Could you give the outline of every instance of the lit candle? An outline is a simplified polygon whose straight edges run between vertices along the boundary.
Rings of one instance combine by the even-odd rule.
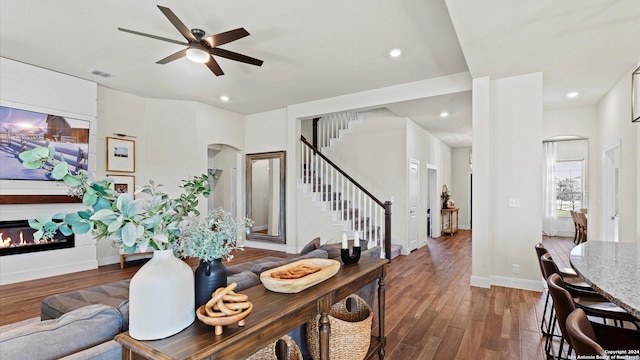
[[[344,249],[348,249],[348,244],[347,237],[346,233],[343,232],[342,239],[342,248]]]
[[[357,232],[356,230],[354,237],[354,247],[360,247],[360,243],[358,230]]]

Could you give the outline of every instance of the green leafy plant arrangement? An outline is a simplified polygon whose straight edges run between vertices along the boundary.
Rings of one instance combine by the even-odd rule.
[[[197,257],[204,261],[210,262],[215,259],[224,259],[229,262],[234,256],[230,253],[235,250],[243,250],[242,246],[238,245],[238,237],[240,230],[246,226],[247,230],[253,223],[252,219],[245,218],[236,220],[232,215],[221,208],[217,208],[209,213],[205,216],[189,218],[181,223],[180,235],[176,240],[174,247],[180,257]]]
[[[136,192],[140,197],[134,200],[129,194],[119,194],[109,187],[114,182],[110,179],[94,180],[87,171],[81,170],[76,174],[71,174],[68,170],[68,165],[61,156],[57,161],[53,145],[47,148],[39,147],[20,153],[19,157],[23,162],[23,167],[31,169],[42,169],[50,174],[54,179],[63,181],[69,187],[69,195],[82,198],[82,202],[88,209],[66,214],[60,213],[51,216],[45,215],[29,220],[30,227],[36,230],[33,237],[37,240],[51,238],[58,230],[65,235],[90,233],[98,239],[108,237],[121,245],[126,253],[135,253],[137,248],[144,252],[149,247],[159,250],[170,249],[171,244],[180,233],[180,223],[189,217],[201,215],[197,208],[199,196],[208,197],[211,191],[210,180],[215,178],[212,173],[205,173],[188,180],[182,180],[183,193],[177,199],[172,199],[165,193],[159,190],[162,184],[155,184],[152,180]]]

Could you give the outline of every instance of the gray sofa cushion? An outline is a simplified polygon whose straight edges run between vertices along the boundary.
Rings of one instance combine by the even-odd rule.
[[[111,340],[98,345],[73,354],[65,357],[61,358],[61,360],[122,360],[122,346],[114,340]]]
[[[49,296],[44,299],[41,304],[41,320],[45,320],[58,318],[62,315],[76,309],[93,304],[104,304],[113,307],[118,308],[124,300],[128,300],[129,294],[129,284],[130,280],[123,280],[103,285]]]
[[[247,270],[236,274],[228,274],[227,280],[227,284],[230,284],[234,282],[237,283],[236,291],[243,290],[250,287],[258,285],[261,283],[260,278],[256,274],[252,272]]]
[[[44,321],[15,328],[0,334],[0,359],[57,359],[111,340],[122,330],[122,315],[117,309],[107,305],[95,304],[68,313],[57,319]]]
[[[316,237],[316,238],[312,240],[304,246],[300,252],[300,255],[304,255],[310,252],[319,248],[320,246],[320,237]]]

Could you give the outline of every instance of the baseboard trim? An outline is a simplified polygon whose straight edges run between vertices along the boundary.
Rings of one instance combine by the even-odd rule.
[[[533,291],[542,292],[544,288],[542,281],[536,280],[531,280],[500,276],[491,275],[488,277],[472,276],[470,278],[470,285],[475,287],[488,288],[495,286],[505,287]]]
[[[489,278],[472,275],[470,278],[470,285],[475,287],[486,288],[490,288],[491,284]]]
[[[542,292],[543,290],[542,282],[537,280],[522,279],[509,277],[491,275],[489,278],[492,286],[498,286],[512,288],[527,290],[533,291]]]

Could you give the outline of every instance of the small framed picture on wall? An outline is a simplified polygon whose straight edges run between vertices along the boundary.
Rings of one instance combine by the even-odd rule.
[[[109,178],[113,180],[111,187],[114,190],[119,194],[126,193],[130,195],[132,199],[134,198],[135,188],[135,176],[131,175],[125,175],[107,174],[107,178]]]
[[[135,172],[135,141],[133,140],[106,137],[107,157],[107,171],[126,172]]]

